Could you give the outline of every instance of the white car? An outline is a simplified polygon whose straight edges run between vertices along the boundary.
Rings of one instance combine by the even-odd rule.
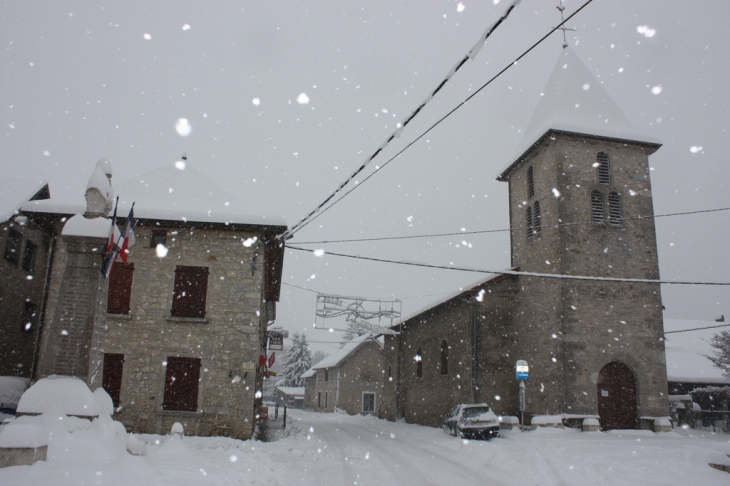
[[[498,437],[500,432],[500,427],[498,418],[486,403],[480,404],[461,404],[454,407],[446,417],[444,421],[444,432],[463,438],[484,439],[489,439],[493,437]]]

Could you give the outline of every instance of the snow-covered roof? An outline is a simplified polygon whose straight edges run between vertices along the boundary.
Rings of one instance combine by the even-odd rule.
[[[4,222],[10,219],[26,203],[37,196],[39,197],[44,190],[48,192],[46,180],[38,179],[0,177],[0,222]]]
[[[515,155],[502,172],[501,178],[525,153],[535,143],[550,129],[660,145],[659,140],[637,130],[608,94],[601,84],[593,75],[571,48],[565,48],[561,53],[529,123]]]
[[[313,368],[312,368],[301,375],[301,378],[309,378],[315,376],[316,372],[317,371]]]
[[[478,290],[482,287],[490,284],[494,280],[505,275],[506,274],[493,274],[486,278],[482,277],[466,285],[459,290],[448,294],[444,297],[429,304],[409,314],[405,317],[402,317],[400,321],[392,327],[394,327],[411,319],[421,314],[447,302],[463,294],[466,294]],[[518,268],[516,267],[508,269],[511,270],[515,270]]]
[[[717,328],[667,334],[665,343],[668,381],[726,384],[730,384],[730,380],[723,376],[721,370],[715,367],[711,361],[703,355],[713,355],[714,348],[710,344],[711,338],[723,328]],[[664,319],[664,332],[713,326],[719,325],[713,321],[683,320],[675,319]]]
[[[84,236],[107,238],[110,236],[112,227],[110,219],[99,217],[90,219],[81,214],[76,214],[65,223],[62,232],[63,235]]]
[[[312,370],[322,369],[336,367],[364,343],[371,340],[379,344],[372,334],[368,333],[357,337],[347,343],[339,350],[333,354],[327,357],[312,367]]]
[[[256,201],[246,201],[230,193],[213,182],[188,162],[179,161],[160,169],[114,184],[114,191],[119,197],[118,217],[126,217],[133,202],[135,218],[196,222],[251,224],[275,226],[286,226],[286,220],[281,216],[257,214],[259,206]],[[78,194],[77,203],[59,203],[52,200],[28,203],[22,206],[24,211],[61,213],[83,213],[87,207],[82,194]]]
[[[305,392],[305,388],[303,387],[286,387],[282,386],[277,389],[286,395],[296,397],[303,397]]]
[[[41,414],[55,408],[67,415],[84,416],[94,416],[98,415],[95,397],[84,381],[75,377],[52,375],[35,382],[22,396],[17,407],[17,413],[32,414]]]

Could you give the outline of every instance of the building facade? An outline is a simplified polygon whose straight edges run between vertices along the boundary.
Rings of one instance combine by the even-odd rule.
[[[398,368],[399,380],[386,394],[397,409],[395,416],[417,423],[438,426],[453,404],[469,402],[488,402],[499,415],[518,415],[517,382],[514,375],[515,360],[525,359],[530,365],[525,415],[561,414],[600,415],[603,429],[639,427],[641,416],[668,416],[667,386],[660,284],[640,280],[657,281],[659,272],[648,157],[661,146],[653,139],[637,134],[576,55],[566,49],[557,64],[516,157],[497,179],[509,183],[512,274],[490,279],[399,324],[400,337],[386,337],[387,363]],[[585,276],[593,279],[548,278],[552,275]],[[592,118],[595,107],[608,118]],[[633,279],[613,282],[604,278]],[[582,115],[576,111],[579,106],[587,111]],[[533,277],[519,272],[542,274]]]

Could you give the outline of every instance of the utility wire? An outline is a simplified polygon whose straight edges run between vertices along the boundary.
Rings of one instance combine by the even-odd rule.
[[[428,268],[452,270],[476,273],[516,275],[520,276],[542,278],[564,279],[575,280],[586,280],[610,282],[642,283],[680,285],[700,285],[723,286],[730,286],[730,282],[708,282],[686,281],[676,281],[648,279],[588,276],[527,272],[511,270],[485,270],[451,266],[443,266],[430,264],[400,261],[383,259],[338,253],[328,252],[329,255],[370,261]],[[310,252],[314,252],[315,250],[291,246],[287,244],[287,248],[294,250]]]
[[[361,172],[365,169],[367,165],[387,147],[392,140],[399,138],[406,125],[412,121],[415,117],[433,98],[453,76],[466,62],[470,58],[473,60],[488,38],[496,29],[509,15],[514,8],[521,0],[513,0],[510,6],[506,9],[504,13],[492,26],[488,27],[470,51],[465,55],[463,59],[456,63],[448,73],[441,83],[437,86],[421,104],[420,106],[405,118],[403,122],[398,124],[397,128],[377,150],[334,191],[328,197],[306,216],[291,228],[284,232],[280,237],[283,240],[290,238],[293,234],[301,229],[318,214],[323,207]]]
[[[722,325],[718,325],[712,326],[702,327],[687,329],[671,331],[665,331],[664,334],[676,333],[693,331],[698,330],[711,329],[715,328],[730,327],[730,324],[724,324]]]
[[[352,239],[333,240],[294,242],[290,243],[295,245],[312,244],[323,244],[336,243],[357,242],[380,241],[408,239],[450,236],[455,236],[468,235],[526,230],[527,226],[519,226],[510,228],[487,230],[469,231],[420,235],[412,235],[388,237],[383,237]],[[622,218],[622,221],[628,221],[685,215],[708,213],[730,210],[730,206],[726,208],[720,208],[685,212],[671,213],[649,216],[639,216],[631,218]],[[589,225],[596,224],[591,221],[586,222],[562,223],[551,225],[543,226],[543,228],[557,228],[563,226]]]
[[[301,230],[355,190],[376,173],[404,152],[469,101],[500,76],[519,61],[561,27],[584,8],[594,0],[588,0],[572,14],[551,30],[525,51],[513,61],[484,84],[415,139],[408,144],[401,150],[365,178],[358,184],[348,191],[326,208],[322,209],[336,194],[360,172],[361,172],[373,157],[379,153],[382,147],[346,181],[322,203],[313,211],[280,237],[287,240],[297,232]],[[494,30],[506,17],[514,6],[514,2],[505,14],[493,27]],[[421,111],[422,105],[416,112]]]

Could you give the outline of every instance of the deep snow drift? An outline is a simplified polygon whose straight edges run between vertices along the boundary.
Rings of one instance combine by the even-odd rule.
[[[384,421],[371,417],[324,414],[290,410],[288,428],[280,432],[280,440],[273,442],[241,441],[224,438],[171,438],[167,436],[135,435],[126,442],[139,456],[132,455],[120,447],[119,429],[108,424],[69,427],[74,433],[61,434],[63,427],[55,426],[56,439],[49,442],[48,462],[0,469],[0,482],[3,486],[41,484],[52,486],[88,484],[95,485],[291,485],[446,484],[540,484],[584,485],[589,484],[729,484],[730,475],[708,467],[709,462],[729,464],[730,436],[690,430],[658,434],[646,431],[585,432],[547,428],[532,432],[507,431],[502,438],[489,441],[465,441],[446,435],[439,429]]]

